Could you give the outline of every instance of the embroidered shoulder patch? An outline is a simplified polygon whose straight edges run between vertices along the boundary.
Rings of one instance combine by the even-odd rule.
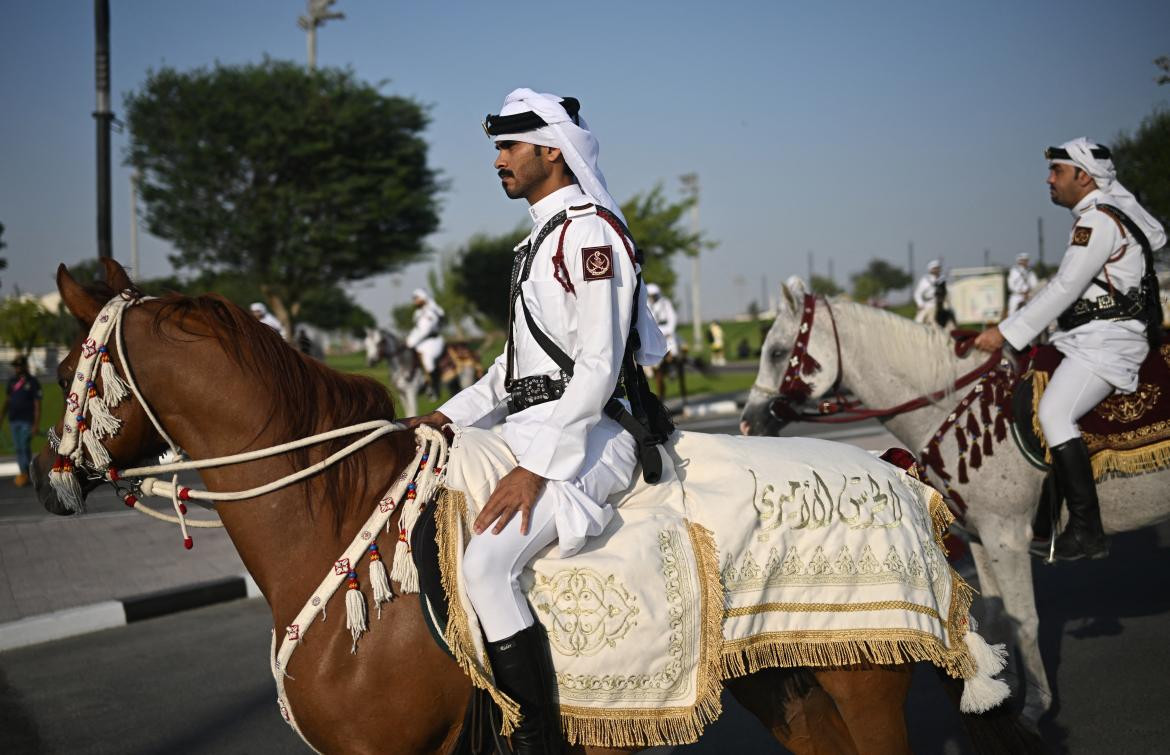
[[[612,245],[582,248],[581,255],[583,270],[583,277],[586,282],[609,279],[613,279],[613,258]]]
[[[1079,246],[1087,246],[1091,237],[1092,232],[1092,228],[1079,226],[1076,226],[1073,231],[1071,244]]]

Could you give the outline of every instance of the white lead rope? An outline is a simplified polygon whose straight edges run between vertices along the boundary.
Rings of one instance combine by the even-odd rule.
[[[297,482],[328,467],[390,432],[402,430],[406,427],[392,420],[374,420],[345,428],[341,428],[276,446],[229,456],[193,461],[178,462],[114,471],[114,479],[125,477],[144,477],[138,485],[144,494],[169,497],[176,494],[183,500],[233,501],[261,496]],[[148,475],[229,465],[265,458],[335,438],[366,431],[370,432],[324,459],[308,467],[261,486],[235,492],[219,492],[192,490]]]

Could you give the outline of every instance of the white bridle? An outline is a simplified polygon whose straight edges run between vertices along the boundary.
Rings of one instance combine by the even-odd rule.
[[[62,435],[55,447],[59,457],[48,477],[59,499],[70,511],[83,512],[85,503],[74,470],[84,468],[114,485],[128,506],[140,512],[180,526],[185,548],[193,547],[186,527],[223,527],[220,521],[187,520],[186,500],[233,501],[257,497],[298,482],[330,466],[388,433],[406,428],[402,424],[386,419],[369,421],[266,448],[211,459],[179,461],[120,470],[112,467],[110,457],[101,440],[118,434],[122,422],[109,411],[132,393],[155,429],[166,442],[174,458],[182,458],[181,448],[167,433],[136,384],[125,353],[122,321],[127,309],[146,299],[126,290],[112,298],[99,313],[84,343],[66,402]],[[191,489],[178,484],[178,472],[236,464],[261,459],[358,433],[366,434],[317,463],[263,485],[240,491],[218,492]],[[170,497],[175,511],[173,516],[148,508],[139,500],[139,496]],[[112,335],[125,378],[120,377],[110,360],[107,345]],[[171,482],[150,476],[171,473]],[[100,375],[104,395],[98,395],[97,379]],[[117,483],[132,480],[125,490]]]

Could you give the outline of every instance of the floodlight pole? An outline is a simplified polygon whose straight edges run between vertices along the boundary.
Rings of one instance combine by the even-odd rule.
[[[337,12],[328,10],[337,0],[307,0],[307,14],[298,18],[297,23],[299,28],[306,32],[307,40],[308,68],[312,71],[316,66],[316,29],[329,20],[336,20],[345,18],[344,13]]]
[[[111,195],[111,123],[114,117],[110,109],[109,0],[94,0],[95,26],[95,53],[96,109],[92,114],[96,122],[97,150],[97,250],[99,258],[112,258]]]

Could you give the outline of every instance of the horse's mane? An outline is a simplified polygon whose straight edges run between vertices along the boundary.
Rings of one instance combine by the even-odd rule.
[[[865,334],[865,340],[874,350],[883,353],[892,365],[913,365],[907,377],[914,382],[912,387],[919,392],[925,393],[948,389],[961,374],[974,366],[971,360],[981,352],[972,351],[968,357],[960,358],[955,355],[948,331],[919,323],[893,312],[842,299],[835,299],[832,304],[833,308],[850,310],[852,319],[856,319],[860,331]]]
[[[153,330],[158,337],[168,338],[163,328],[164,323],[188,335],[215,338],[231,360],[251,374],[268,389],[271,403],[266,426],[257,429],[257,436],[269,428],[284,442],[375,419],[394,419],[394,407],[390,395],[380,383],[368,377],[341,373],[291,347],[274,330],[219,294],[192,296],[170,293],[155,300],[159,306],[153,320]],[[338,528],[350,505],[356,503],[354,492],[363,472],[357,455],[352,455],[302,483],[307,486],[320,486],[310,499],[318,499],[331,508],[335,524]],[[323,456],[339,449],[357,437],[351,436],[315,446]],[[295,465],[302,468],[310,463],[310,448],[292,452]]]

